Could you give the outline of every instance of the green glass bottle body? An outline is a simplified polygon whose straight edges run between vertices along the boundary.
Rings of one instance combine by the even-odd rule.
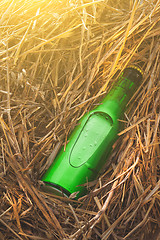
[[[103,167],[115,141],[117,140],[120,129],[120,122],[117,120],[122,118],[128,102],[137,89],[142,78],[142,71],[137,67],[133,66],[125,68],[123,72],[120,76],[107,95],[102,101],[100,105],[91,111],[85,114],[79,122],[77,126],[73,131],[69,138],[65,151],[64,152],[64,147],[62,148],[50,167],[41,180],[45,183],[46,188],[49,188],[58,194],[63,194],[68,196],[77,191],[76,199],[82,196],[87,192],[87,188],[84,186],[79,186],[95,179],[100,171]]]

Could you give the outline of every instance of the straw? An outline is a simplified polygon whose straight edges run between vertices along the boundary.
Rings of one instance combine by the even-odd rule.
[[[8,0],[0,2],[0,98],[0,130],[1,134],[0,147],[0,239],[102,239],[159,239],[160,191],[160,115],[159,111],[160,89],[159,77],[160,67],[159,39],[160,7],[160,1],[155,0],[151,1],[87,0],[76,1],[72,0],[53,1],[45,0],[40,1],[34,0]],[[140,86],[128,104],[124,119],[118,119],[124,123],[124,128],[119,132],[119,137],[105,166],[97,180],[87,183],[89,193],[77,201],[71,198],[59,197],[42,191],[41,177],[51,164],[62,145],[66,146],[69,135],[76,125],[78,120],[88,111],[94,108],[109,91],[115,78],[113,77],[117,70],[123,71],[126,65],[136,64],[141,67],[144,73]]]

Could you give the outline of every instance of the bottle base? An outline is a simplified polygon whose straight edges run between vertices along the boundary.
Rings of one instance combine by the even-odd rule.
[[[45,183],[41,188],[44,192],[53,194],[57,196],[65,197],[69,198],[69,197],[71,193],[65,189],[60,186],[57,185],[49,182],[43,182]]]

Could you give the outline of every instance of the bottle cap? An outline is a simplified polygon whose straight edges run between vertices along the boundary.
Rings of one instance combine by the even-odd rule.
[[[143,77],[144,74],[141,68],[142,67],[140,67],[137,65],[132,64],[128,66],[125,68],[130,68],[135,69],[139,72],[140,72]]]

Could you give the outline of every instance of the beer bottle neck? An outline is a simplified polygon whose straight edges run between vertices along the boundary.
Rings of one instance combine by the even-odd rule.
[[[108,111],[111,113],[112,113],[118,117],[120,117],[120,115],[124,113],[126,106],[129,101],[137,89],[140,84],[142,77],[142,73],[137,68],[129,67],[124,70],[124,71],[120,76],[110,91],[104,99],[103,98],[102,104],[100,108],[103,109],[104,112]]]
[[[118,79],[118,83],[117,81],[113,86],[111,90],[108,94],[104,100],[114,100],[119,102],[119,105],[121,109],[123,109],[127,106],[126,105],[137,89],[140,84],[142,77],[142,73],[138,70],[135,68],[133,68],[129,67],[131,68],[126,68],[123,73],[122,73]]]

